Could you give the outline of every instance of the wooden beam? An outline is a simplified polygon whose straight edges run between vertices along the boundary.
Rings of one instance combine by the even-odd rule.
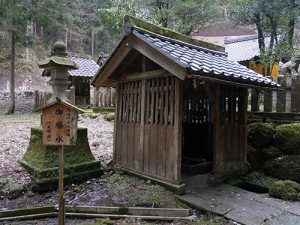
[[[127,55],[126,60],[125,62],[125,60],[122,62],[120,64],[109,78],[109,80],[117,80],[120,78],[117,76],[122,76],[122,71],[125,71],[128,67],[129,65],[133,63],[133,61],[137,59],[140,54],[138,51],[133,50]]]
[[[171,74],[167,71],[163,69],[161,70],[156,70],[139,73],[131,74],[125,74],[121,77],[120,82],[124,82],[133,81],[149,79],[154,79],[169,76],[173,75]]]
[[[96,79],[94,84],[96,88],[98,88],[104,83],[120,64],[132,49],[130,46],[132,46],[128,43],[131,41],[132,37],[130,36],[126,39],[125,39],[123,43],[120,47],[116,52],[115,54],[106,65],[104,69],[101,73],[101,76]]]
[[[187,75],[187,71],[179,65],[175,63],[175,62],[163,55],[158,51],[146,43],[136,37],[132,37],[132,46],[138,51],[153,61],[172,74],[173,74],[179,78],[179,79],[184,80]]]
[[[186,217],[190,215],[190,210],[188,209],[172,208],[158,208],[136,207],[108,207],[86,206],[77,206],[67,205],[66,208],[66,212],[69,213],[77,213],[98,214],[102,214],[123,215],[148,216],[153,216],[174,217]]]
[[[190,75],[187,75],[187,79],[196,79],[206,81],[228,85],[242,87],[256,89],[261,89],[270,91],[272,90],[281,91],[284,89],[267,87],[253,85],[249,84],[245,84],[232,81],[229,81],[216,78],[204,76],[192,74],[188,74]]]

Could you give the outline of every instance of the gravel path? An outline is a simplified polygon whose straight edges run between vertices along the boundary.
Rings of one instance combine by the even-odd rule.
[[[0,178],[4,177],[14,184],[25,185],[31,182],[29,174],[27,172],[18,162],[23,156],[27,148],[30,137],[30,128],[36,126],[40,126],[40,115],[36,114],[19,114],[11,116],[3,115],[0,114]],[[84,115],[79,116],[79,127],[88,127],[88,137],[91,149],[92,152],[95,158],[106,164],[110,162],[112,158],[113,134],[113,122],[109,122],[104,120],[103,116],[99,116],[96,118],[91,118]]]

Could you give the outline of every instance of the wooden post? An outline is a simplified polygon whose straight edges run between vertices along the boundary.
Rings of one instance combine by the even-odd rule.
[[[182,90],[183,88],[182,81],[177,78],[175,78],[175,115],[174,132],[175,136],[174,151],[174,179],[178,181],[181,179],[181,163],[182,143],[182,107],[183,97]]]
[[[220,84],[215,84],[214,91],[214,95],[212,104],[213,113],[212,111],[213,127],[213,165],[212,172],[213,174],[217,174],[218,172],[222,171],[223,167],[223,149],[221,146],[220,140],[221,126],[220,128],[221,122],[221,110],[220,108],[221,104],[220,99],[221,101],[220,94]]]
[[[272,91],[272,112],[276,112],[277,110],[277,91]]]
[[[251,92],[251,111],[256,112],[254,111],[259,111],[259,91],[255,89],[252,89]]]
[[[63,150],[64,152],[63,145],[61,145],[61,147],[59,151],[59,225],[64,225],[65,223],[65,207],[64,190],[64,155]]]
[[[70,103],[74,105],[75,105],[76,101],[75,90],[75,86],[71,86],[70,89]]]
[[[35,109],[38,108],[38,90],[36,90],[35,93],[35,106],[34,107]]]
[[[95,86],[94,88],[94,107],[99,107],[99,88],[98,90]]]

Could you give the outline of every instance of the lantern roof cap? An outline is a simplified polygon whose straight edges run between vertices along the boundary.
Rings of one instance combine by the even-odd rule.
[[[72,70],[79,69],[79,65],[69,58],[67,52],[67,48],[64,42],[60,41],[59,41],[54,44],[54,45],[51,51],[51,55],[50,57],[38,62],[37,63],[39,67],[45,69],[44,73],[43,71],[43,76],[50,76],[49,69],[58,68],[63,68],[68,70]]]

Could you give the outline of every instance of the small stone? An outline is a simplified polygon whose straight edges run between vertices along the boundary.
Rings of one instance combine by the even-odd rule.
[[[5,199],[4,198],[3,194],[2,196],[0,196],[1,199]]]
[[[96,141],[93,141],[91,145],[94,147],[98,147],[100,144],[100,142],[95,140]]]
[[[90,184],[91,182],[90,181],[86,181],[86,184]]]

